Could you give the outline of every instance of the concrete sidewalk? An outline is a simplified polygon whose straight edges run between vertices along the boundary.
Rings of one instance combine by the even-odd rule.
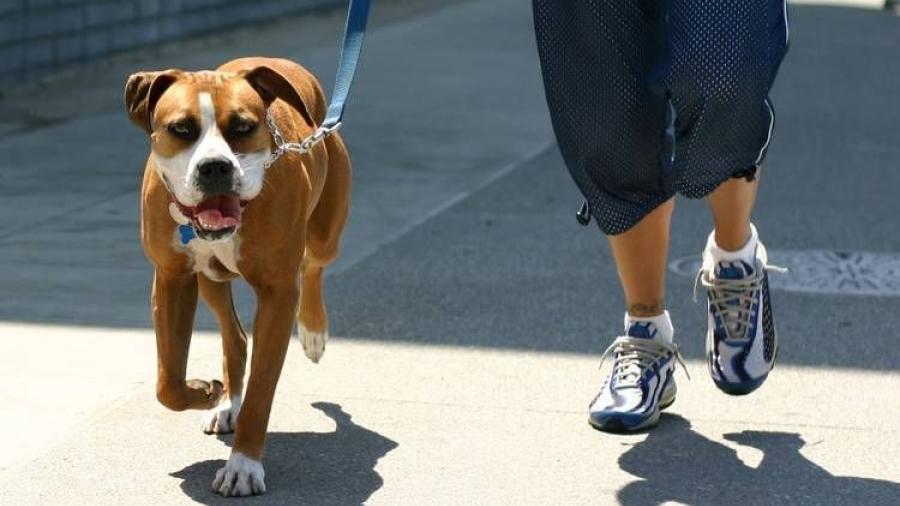
[[[621,325],[621,299],[613,266],[600,233],[576,226],[573,215],[581,201],[554,149],[538,71],[528,4],[512,0],[419,2],[379,2],[345,131],[355,161],[354,204],[343,257],[326,281],[334,340],[320,366],[309,364],[293,343],[276,398],[265,461],[269,494],[247,502],[273,504],[747,504],[896,504],[900,498],[900,356],[897,352],[898,298],[773,293],[783,343],[779,364],[765,388],[747,398],[727,398],[711,385],[702,358],[703,307],[690,302],[691,279],[673,274],[669,282],[670,304],[693,381],[679,374],[679,400],[651,433],[617,437],[593,431],[586,424],[586,406],[599,382],[598,355]],[[288,56],[310,66],[330,85],[342,12],[330,12],[121,57],[88,74],[75,74],[0,101],[2,195],[0,233],[0,412],[0,427],[7,436],[0,453],[0,504],[137,504],[226,503],[209,492],[212,475],[228,454],[229,437],[203,436],[197,413],[169,413],[154,400],[155,346],[146,297],[151,273],[137,243],[138,189],[146,142],[121,111],[120,93],[126,74],[136,69],[210,67],[239,54],[265,53]],[[793,46],[773,96],[780,118],[755,219],[770,248],[900,252],[897,131],[900,19],[880,12],[804,5],[793,9]],[[703,202],[679,202],[671,257],[696,255],[711,224]],[[191,354],[190,377],[219,378],[220,345],[207,312],[201,311]],[[240,309],[249,320],[254,303],[242,287]]]
[[[787,366],[778,368],[766,388],[748,399],[726,397],[717,391],[696,360],[687,364],[696,378],[689,383],[681,375],[679,398],[657,428],[649,434],[618,436],[593,431],[586,423],[585,408],[597,382],[595,356],[381,343],[340,339],[331,344],[322,365],[312,366],[297,345],[292,347],[276,397],[265,460],[269,493],[247,502],[269,504],[610,504],[644,505],[673,501],[684,504],[894,504],[900,492],[896,462],[890,460],[900,449],[896,416],[874,408],[884,402],[884,392],[900,389],[900,377],[895,374]],[[197,413],[169,413],[155,402],[153,385],[145,383],[77,427],[75,433],[43,457],[0,474],[3,504],[132,504],[233,503],[209,491],[210,478],[227,457],[231,438],[202,435]],[[190,376],[205,378],[218,376],[219,360],[216,339],[195,339]],[[120,341],[137,345],[141,336],[121,330]],[[153,356],[147,342],[132,349]]]

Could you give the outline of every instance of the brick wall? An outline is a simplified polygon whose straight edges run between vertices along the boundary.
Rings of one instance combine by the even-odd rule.
[[[189,35],[212,31],[229,26],[266,19],[282,14],[338,2],[338,0],[0,0],[0,82],[15,79],[33,79],[67,66],[91,60],[117,51]]]

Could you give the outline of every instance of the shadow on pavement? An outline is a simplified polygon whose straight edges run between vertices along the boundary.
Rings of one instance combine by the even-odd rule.
[[[396,442],[354,423],[351,416],[336,404],[320,402],[312,404],[337,424],[335,432],[269,433],[267,437],[265,461],[267,493],[249,502],[263,501],[267,504],[361,504],[384,484],[381,477],[374,469],[379,459],[398,446]],[[210,460],[191,465],[171,475],[182,479],[181,488],[192,499],[203,504],[233,504],[235,499],[227,499],[214,494],[209,487],[215,473],[225,462],[221,460]],[[224,436],[219,438],[231,446],[232,436]]]
[[[765,454],[757,468],[746,466],[731,448],[706,438],[693,430],[688,420],[676,415],[664,414],[658,427],[650,432],[645,440],[635,445],[619,458],[619,465],[623,470],[640,478],[621,489],[616,496],[623,506],[659,504],[669,501],[692,505],[750,504],[835,505],[856,504],[877,505],[895,504],[900,494],[900,484],[887,481],[833,475],[806,458],[799,451],[806,443],[797,433],[753,431],[724,434],[726,440],[761,450]]]

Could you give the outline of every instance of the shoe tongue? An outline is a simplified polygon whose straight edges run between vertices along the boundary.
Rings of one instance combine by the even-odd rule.
[[[742,279],[751,275],[754,273],[754,269],[748,263],[738,260],[740,261],[723,261],[718,263],[716,267],[715,277],[721,279],[731,279],[733,280]]]
[[[653,323],[636,321],[630,324],[626,332],[626,336],[645,339],[651,339],[655,338],[658,332],[656,327]]]

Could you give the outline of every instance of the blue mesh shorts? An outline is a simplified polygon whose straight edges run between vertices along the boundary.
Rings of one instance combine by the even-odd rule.
[[[789,32],[785,0],[533,0],[534,21],[546,95],[558,143],[570,173],[587,200],[589,211],[606,234],[621,234],[677,192],[691,198],[702,198],[730,177],[753,175],[765,156],[774,128],[774,111],[768,94],[788,46]]]

